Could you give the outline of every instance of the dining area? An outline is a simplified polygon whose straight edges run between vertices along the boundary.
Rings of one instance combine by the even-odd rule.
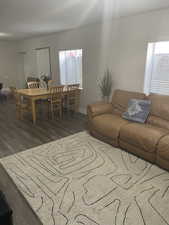
[[[81,89],[79,84],[59,85],[55,85],[54,81],[50,80],[47,86],[45,87],[41,85],[39,81],[28,81],[27,84],[27,88],[21,89],[17,89],[13,90],[16,108],[16,115],[17,119],[22,120],[27,118],[25,117],[26,113],[32,114],[31,115],[31,116],[33,124],[36,124],[38,116],[38,111],[41,111],[45,109],[48,112],[44,115],[47,115],[47,119],[51,120],[58,119],[62,119],[63,113],[64,112],[70,113],[75,113],[79,111],[80,95]]]

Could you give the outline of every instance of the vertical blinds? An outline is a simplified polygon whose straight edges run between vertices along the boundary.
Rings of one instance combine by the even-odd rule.
[[[150,90],[152,93],[169,94],[169,54],[165,54],[167,53],[163,54],[154,54],[153,59],[152,76]]]
[[[155,43],[151,43],[149,46],[149,50],[148,48],[149,54],[151,51],[151,53],[147,59],[147,66],[145,82],[145,89],[147,94],[150,93],[156,93],[160,94],[169,95],[169,42],[159,42]]]

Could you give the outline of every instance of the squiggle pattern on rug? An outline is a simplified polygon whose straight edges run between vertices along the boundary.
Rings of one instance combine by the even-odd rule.
[[[84,131],[65,138],[4,158],[0,160],[1,163],[18,188],[44,225],[141,225],[169,225],[169,173],[155,166],[122,150],[115,148],[92,137]]]

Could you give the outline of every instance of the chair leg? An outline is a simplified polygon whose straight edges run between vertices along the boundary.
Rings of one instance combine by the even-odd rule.
[[[50,104],[48,104],[47,109],[48,119],[50,119],[50,116],[51,108]]]
[[[21,115],[20,110],[17,109],[16,112],[16,116],[19,121],[21,119]]]
[[[22,121],[23,117],[23,112],[24,111],[20,110],[20,118]]]
[[[61,105],[59,111],[59,115],[61,119],[62,117],[62,105]]]
[[[54,108],[52,103],[51,105],[51,110],[52,120],[54,120]]]

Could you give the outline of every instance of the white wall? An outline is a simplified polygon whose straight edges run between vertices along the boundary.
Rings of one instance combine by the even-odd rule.
[[[144,14],[120,19],[118,29],[117,47],[116,51],[117,55],[116,59],[115,74],[116,87],[129,90],[143,91],[144,79],[145,67],[147,51],[147,46],[149,42],[153,42],[160,41],[169,40],[169,28],[168,24],[169,18],[169,9],[165,9],[167,10],[163,10]]]
[[[21,50],[26,52],[27,61],[29,65],[27,65],[30,75],[31,74],[37,73],[36,68],[36,61],[34,60],[34,56],[35,48],[47,47],[51,47],[51,66],[53,78],[59,84],[59,63],[58,54],[59,50],[70,49],[83,49],[83,91],[81,95],[81,111],[85,112],[87,103],[96,101],[100,99],[100,94],[98,90],[97,84],[97,80],[103,73],[103,68],[102,64],[104,64],[104,60],[103,56],[104,54],[103,50],[107,47],[102,45],[102,38],[104,38],[102,35],[102,26],[98,24],[94,24],[96,25],[91,25],[81,28],[74,30],[63,32],[57,34],[26,40],[22,43]],[[113,45],[115,38],[115,31],[113,36],[111,31],[111,40]]]
[[[90,25],[77,29],[46,36],[26,40],[22,43],[21,48],[22,51],[26,51],[28,58],[33,58],[34,52],[33,48],[47,47],[51,47],[51,62],[53,78],[59,83],[59,74],[58,51],[65,49],[74,49],[83,48],[84,52],[83,61],[83,91],[81,101],[81,110],[84,111],[87,104],[96,101],[101,97],[97,85],[97,79],[102,75],[104,70],[108,67],[113,70],[114,88],[119,88],[136,91],[143,91],[144,76],[147,48],[148,42],[155,41],[169,40],[169,28],[168,24],[169,18],[169,9],[163,10],[130,17],[125,17],[109,22],[111,23],[96,24]],[[30,60],[31,65],[28,65],[30,72],[36,73],[36,65],[34,65],[35,60]]]
[[[10,41],[0,41],[0,82],[4,83],[4,87],[14,86],[18,87],[22,87],[23,85],[23,81],[22,77],[23,71],[23,67],[22,56],[18,53],[19,47],[18,42]]]

